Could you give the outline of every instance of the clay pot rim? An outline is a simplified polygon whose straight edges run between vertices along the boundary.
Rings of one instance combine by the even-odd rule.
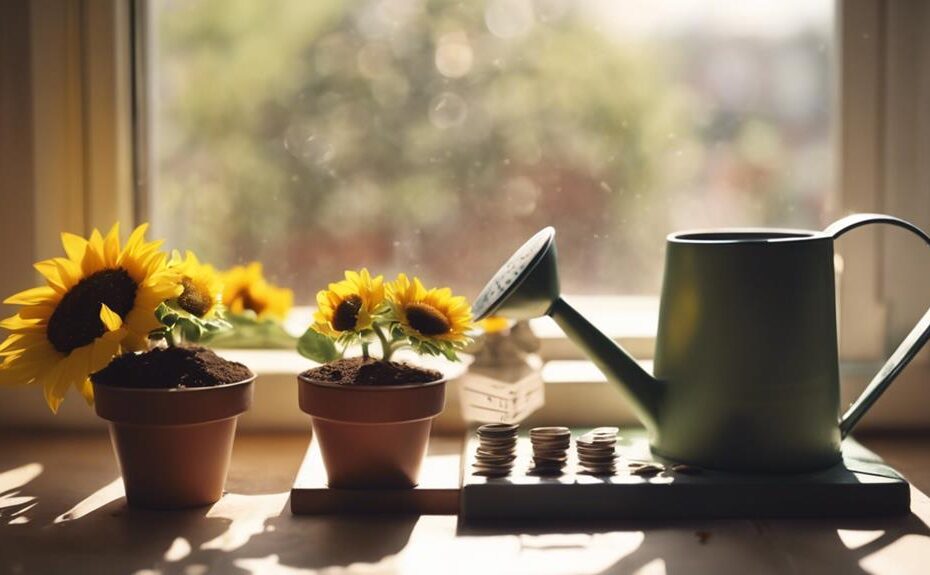
[[[94,387],[106,388],[108,390],[118,390],[118,392],[135,393],[140,393],[144,394],[151,393],[181,393],[204,392],[212,390],[228,389],[238,386],[243,386],[252,383],[256,380],[257,375],[253,373],[249,378],[237,382],[227,383],[209,386],[193,387],[152,388],[140,388],[102,384],[91,382]]]
[[[94,384],[94,408],[98,416],[114,424],[167,426],[198,424],[235,417],[247,411],[251,405],[255,378],[254,374],[250,378],[239,382],[199,388],[176,388],[142,389]]]
[[[329,388],[344,390],[356,390],[366,392],[386,392],[394,390],[400,390],[429,387],[438,385],[449,382],[447,377],[444,373],[440,378],[429,382],[394,385],[344,385],[313,379],[302,373],[297,376],[299,381],[315,386]]]

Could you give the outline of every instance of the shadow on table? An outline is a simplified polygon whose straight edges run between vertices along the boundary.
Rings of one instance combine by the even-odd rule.
[[[398,554],[412,543],[411,535],[419,520],[425,520],[424,533],[430,533],[430,518],[385,516],[295,517],[288,512],[288,492],[280,490],[294,471],[281,465],[265,471],[261,457],[230,474],[229,492],[215,506],[185,511],[148,511],[127,508],[116,466],[105,439],[69,443],[66,449],[41,440],[4,451],[0,477],[0,572],[55,572],[130,573],[146,570],[167,574],[302,572],[332,566],[369,566],[390,572]],[[417,538],[409,553],[433,552],[445,561],[476,565],[506,560],[525,571],[534,561],[569,572],[581,570],[574,561],[586,561],[584,572],[625,573],[660,563],[665,573],[728,572],[739,566],[754,565],[754,573],[796,571],[865,573],[874,559],[900,556],[890,548],[916,542],[925,547],[930,528],[913,514],[901,517],[857,520],[703,521],[699,522],[593,521],[554,524],[516,523],[460,527],[456,542],[449,537]],[[469,545],[483,537],[498,537],[497,545]],[[293,453],[302,453],[306,442],[294,442]],[[245,449],[262,449],[265,443],[246,444]],[[267,475],[252,481],[251,474]]]
[[[519,534],[522,548],[534,550],[566,550],[572,546],[583,552],[596,543],[598,535],[615,534],[638,535],[638,542],[617,553],[620,557],[596,571],[605,575],[637,572],[674,574],[700,572],[730,572],[743,566],[753,565],[754,573],[812,572],[871,573],[861,565],[863,561],[909,536],[930,537],[930,527],[912,513],[905,516],[861,519],[807,520],[630,521],[584,520],[554,523],[520,522],[483,523],[478,525],[459,526],[457,536],[488,537]]]
[[[285,565],[297,573],[304,569],[363,563],[378,563],[405,548],[418,517],[349,517],[305,518],[292,516],[288,510],[289,492],[269,491],[280,484],[259,476],[247,481],[245,475],[261,473],[259,469],[240,469],[229,481],[230,487],[248,492],[228,492],[215,505],[187,510],[162,511],[131,508],[126,505],[122,483],[106,443],[96,442],[81,450],[84,460],[72,453],[42,453],[40,449],[24,450],[22,454],[5,454],[13,466],[0,470],[0,573],[118,573],[155,572],[163,574],[263,573]]]
[[[255,537],[246,545],[234,551],[229,558],[230,572],[257,573],[274,572],[283,565],[294,570],[295,575],[303,570],[352,565],[356,567],[377,565],[386,569],[396,555],[406,547],[420,516],[339,516],[325,517],[293,516],[286,510],[283,515],[269,520],[263,533]]]
[[[249,495],[229,493],[212,506],[188,510],[165,511],[128,508],[122,493],[122,486],[117,478],[47,524],[0,524],[0,573],[90,572],[99,574],[149,572],[162,574],[263,573],[279,569],[296,574],[308,569],[356,564],[388,562],[407,545],[418,517],[371,516],[367,517],[294,517],[288,510],[288,493]]]

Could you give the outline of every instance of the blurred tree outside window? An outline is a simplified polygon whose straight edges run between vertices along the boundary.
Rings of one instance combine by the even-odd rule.
[[[564,292],[592,294],[657,294],[660,285],[665,234],[679,229],[723,226],[819,227],[833,215],[832,166],[833,1],[695,0],[482,0],[457,2],[441,0],[173,0],[148,4],[149,171],[148,216],[169,247],[188,246],[219,267],[260,259],[271,279],[295,289],[297,303],[311,303],[316,290],[341,277],[343,269],[365,266],[390,276],[402,270],[472,296],[521,242],[544,225],[556,226]]]

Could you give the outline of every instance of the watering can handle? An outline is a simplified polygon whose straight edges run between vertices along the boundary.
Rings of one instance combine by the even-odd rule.
[[[845,438],[860,419],[877,400],[897,376],[917,354],[930,337],[930,308],[904,339],[858,398],[841,417],[839,424],[841,436]],[[883,223],[897,226],[911,231],[930,245],[930,236],[916,226],[904,220],[891,216],[879,214],[854,214],[841,219],[827,227],[824,233],[835,239],[849,231],[867,224]]]

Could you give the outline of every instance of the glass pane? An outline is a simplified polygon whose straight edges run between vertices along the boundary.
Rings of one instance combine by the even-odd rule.
[[[467,2],[412,0],[193,0],[150,3],[147,80],[151,185],[147,205],[155,231],[173,246],[189,246],[220,267],[258,258],[272,277],[296,290],[298,302],[310,303],[314,292],[349,268],[364,266],[389,275],[405,271],[473,296],[519,243],[544,225],[556,226],[564,291],[573,293],[652,294],[660,287],[664,235],[677,229],[728,226],[820,227],[832,213],[833,5],[831,0],[766,1],[498,0]]]

